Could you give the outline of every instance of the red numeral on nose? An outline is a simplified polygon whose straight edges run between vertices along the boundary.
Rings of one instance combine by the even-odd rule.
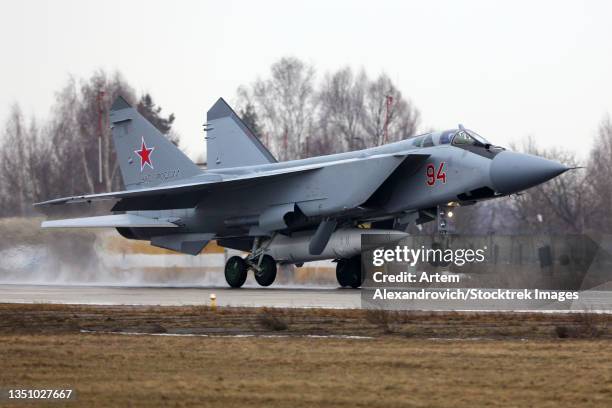
[[[431,186],[435,185],[436,181],[440,180],[444,183],[446,183],[446,173],[444,169],[445,162],[441,162],[437,170],[434,164],[428,164],[426,168],[427,181],[427,185]]]

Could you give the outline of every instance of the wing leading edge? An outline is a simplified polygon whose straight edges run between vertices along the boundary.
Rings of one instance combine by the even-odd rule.
[[[179,226],[167,219],[160,219],[140,216],[133,214],[117,214],[111,215],[89,217],[68,219],[45,221],[41,224],[41,228],[118,228],[125,227],[148,228],[175,228]]]

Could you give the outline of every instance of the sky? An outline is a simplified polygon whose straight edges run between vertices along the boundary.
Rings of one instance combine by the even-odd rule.
[[[150,92],[166,113],[176,114],[175,128],[181,136],[181,145],[193,159],[203,156],[205,111],[220,97],[234,101],[237,87],[268,75],[270,65],[283,56],[295,56],[315,66],[319,80],[325,72],[348,65],[357,70],[363,68],[371,77],[385,71],[421,112],[421,130],[455,128],[459,122],[504,147],[531,134],[543,148],[558,147],[574,151],[586,158],[601,120],[612,111],[612,1],[346,1],[342,0],[276,1],[206,1],[64,0],[44,1],[22,0],[0,2],[0,122],[7,117],[11,104],[18,103],[26,115],[47,118],[56,93],[70,77],[87,78],[97,69],[119,70],[138,93]]]

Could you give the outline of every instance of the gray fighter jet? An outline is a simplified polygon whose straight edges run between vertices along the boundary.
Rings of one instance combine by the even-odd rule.
[[[429,133],[401,141],[363,150],[279,163],[222,98],[207,112],[207,170],[201,170],[120,96],[112,105],[110,119],[117,158],[125,186],[125,191],[69,197],[43,202],[36,205],[55,205],[103,200],[115,200],[111,215],[43,222],[42,228],[101,227],[115,228],[124,238],[150,241],[151,245],[193,255],[199,254],[210,240],[215,240],[221,246],[247,252],[246,257],[232,256],[225,265],[225,277],[231,287],[242,287],[250,269],[261,286],[271,285],[276,277],[277,263],[301,265],[308,261],[330,259],[337,261],[337,279],[341,286],[359,287],[361,283],[361,234],[384,234],[390,242],[404,238],[407,225],[435,220],[443,209],[457,205],[466,205],[519,192],[544,182],[568,170],[564,165],[538,157],[512,152],[492,144],[474,132],[464,128]]]

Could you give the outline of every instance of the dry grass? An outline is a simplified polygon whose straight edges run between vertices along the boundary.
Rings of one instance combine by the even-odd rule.
[[[202,334],[221,333],[264,334],[280,331],[292,335],[335,335],[386,336],[425,338],[554,339],[558,338],[558,326],[581,333],[597,328],[597,336],[565,336],[570,338],[585,337],[612,338],[612,315],[602,314],[564,314],[424,312],[365,310],[251,308],[219,308],[215,311],[205,306],[163,307],[135,306],[101,306],[34,304],[28,305],[0,304],[0,334],[56,334],[77,332],[81,329],[97,331],[152,331],[151,325],[160,325],[170,333],[189,333]]]
[[[430,407],[532,406],[543,407],[612,407],[612,348],[607,327],[611,317],[606,315],[577,315],[418,313],[352,310],[300,309],[252,309],[195,307],[159,307],[31,305],[0,305],[0,387],[73,387],[77,393],[77,404],[68,401],[65,406],[129,406],[155,407],[168,406],[315,407],[338,406],[396,407],[403,406]],[[585,326],[585,318],[588,324],[604,330],[598,339],[558,339],[555,328],[561,326],[579,328]],[[361,339],[309,337],[311,335],[346,335],[373,336]],[[168,334],[201,334],[197,337],[173,337]],[[131,332],[147,333],[151,335],[126,335]],[[249,333],[255,337],[232,337]]]
[[[289,326],[285,320],[271,309],[266,307],[262,307],[258,319],[259,322],[264,329],[268,331],[281,331],[288,330]]]
[[[610,378],[612,351],[607,341],[451,341],[432,341],[387,337],[375,340],[300,338],[165,337],[106,334],[63,334],[59,335],[0,335],[0,384],[24,387],[59,386],[76,389],[79,406],[133,406],[298,407],[356,406],[379,407],[415,406],[420,407],[530,406],[545,407],[609,407],[612,403],[612,385]],[[76,406],[71,401],[65,406]]]
[[[389,334],[394,332],[393,324],[399,323],[397,317],[397,313],[388,310],[380,309],[367,309],[365,312],[365,319],[370,323],[374,324],[381,329],[384,333]]]
[[[576,324],[572,325],[573,326],[560,325],[555,328],[556,333],[559,338],[599,338],[607,333],[608,322],[602,321],[596,313],[581,313],[576,315]]]

